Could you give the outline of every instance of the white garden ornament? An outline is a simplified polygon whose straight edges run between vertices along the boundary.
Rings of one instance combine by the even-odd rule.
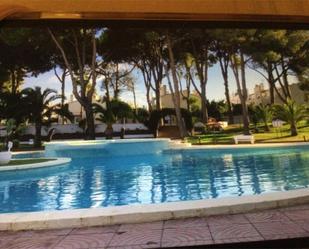
[[[8,143],[8,151],[6,151],[0,152],[0,165],[7,165],[10,161],[12,157],[11,150],[13,146],[13,144],[10,140]]]

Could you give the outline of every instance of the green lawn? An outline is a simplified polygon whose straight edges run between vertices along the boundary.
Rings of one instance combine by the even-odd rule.
[[[34,148],[33,145],[25,144],[20,144],[18,148],[12,148],[12,151],[16,152],[25,151],[33,151],[44,150],[44,146],[38,148]],[[0,143],[0,152],[3,148],[3,145],[4,144]]]
[[[8,163],[10,164],[5,165],[1,165],[0,167],[3,166],[14,166],[27,164],[40,163],[44,162],[53,161],[57,159],[49,159],[39,158],[37,159],[26,159],[12,160]]]
[[[300,124],[298,128],[298,132],[299,132],[298,136],[290,136],[289,125],[284,125],[280,130],[272,128],[270,132],[264,132],[263,126],[258,126],[259,132],[255,133],[252,130],[252,133],[255,137],[256,143],[267,143],[290,142],[302,142],[306,139],[309,143],[309,125]],[[236,125],[232,125],[228,127],[222,132],[216,133],[211,133],[203,135],[199,135],[191,137],[186,138],[186,141],[190,142],[193,144],[234,144],[233,136],[243,133],[241,127]]]

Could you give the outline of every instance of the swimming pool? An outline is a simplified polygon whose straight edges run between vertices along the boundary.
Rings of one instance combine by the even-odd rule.
[[[81,142],[55,143],[48,145],[46,154],[72,158],[72,162],[68,166],[15,172],[1,172],[0,177],[0,213],[72,209],[168,202],[217,198],[232,196],[255,195],[267,192],[282,191],[309,187],[309,146],[269,147],[258,148],[254,147],[243,148],[209,149],[170,149],[168,140],[98,141],[85,143]],[[21,154],[16,157],[39,157],[44,155],[38,153],[29,155]]]

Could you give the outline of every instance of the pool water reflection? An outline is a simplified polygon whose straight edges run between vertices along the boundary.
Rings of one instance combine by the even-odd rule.
[[[205,150],[170,150],[142,155],[116,156],[107,156],[93,149],[73,150],[68,149],[56,152],[61,156],[69,156],[73,158],[69,166],[14,172],[0,173],[0,213],[11,212],[70,209],[111,206],[145,203],[160,203],[176,201],[193,200],[257,194],[308,187],[309,183],[309,146],[296,146],[296,147]]]

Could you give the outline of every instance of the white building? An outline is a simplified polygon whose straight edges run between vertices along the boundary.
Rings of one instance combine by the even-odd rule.
[[[257,105],[262,103],[263,104],[269,104],[270,102],[270,96],[269,89],[265,88],[263,83],[259,83],[261,84],[256,84],[253,90],[253,93],[249,94],[248,97],[247,103],[249,104],[253,104]],[[303,91],[299,89],[299,85],[296,83],[289,85],[289,87],[292,99],[296,101],[296,102],[300,104],[307,103],[309,102],[309,92],[307,91]],[[240,100],[237,93],[231,95],[230,99],[232,104],[240,104]],[[274,96],[274,100],[276,104],[281,104],[282,102],[276,92],[275,92]],[[281,93],[281,88],[277,90]]]
[[[86,117],[86,114],[83,107],[81,105],[76,99],[74,99],[73,95],[70,96],[70,100],[71,101],[67,102],[69,110],[74,116],[74,123],[77,123],[83,119],[87,118]],[[103,106],[104,107],[106,105],[102,104],[100,97],[97,96],[93,98],[93,103],[95,103]],[[96,121],[94,121],[97,123],[100,123]]]
[[[166,85],[162,85],[160,89],[160,94],[161,108],[174,108],[174,104],[172,95],[168,90]],[[187,109],[187,103],[185,98],[189,97],[188,96],[188,92],[187,90],[183,90],[180,94],[180,107],[184,109]],[[193,90],[190,94],[190,96],[196,96],[194,97],[200,98],[200,96],[194,91]],[[152,99],[152,106],[155,107],[156,101],[155,97],[153,98]]]

